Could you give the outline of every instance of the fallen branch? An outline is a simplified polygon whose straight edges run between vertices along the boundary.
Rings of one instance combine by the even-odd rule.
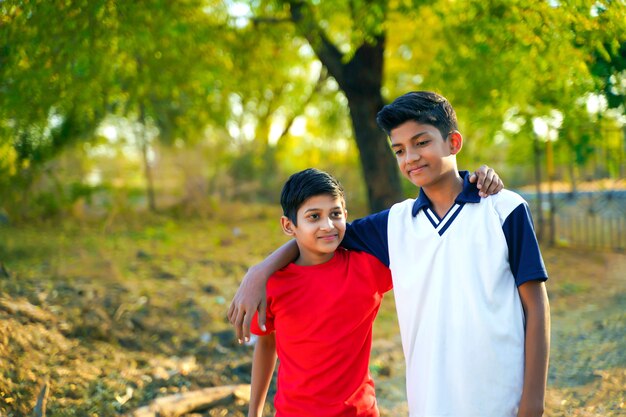
[[[46,412],[47,400],[49,392],[49,383],[47,379],[44,383],[38,396],[36,404],[34,408],[33,413],[34,417],[46,417]]]
[[[43,309],[32,304],[27,299],[19,299],[17,300],[9,299],[2,297],[4,298],[0,298],[0,309],[14,315],[20,315],[26,317],[32,322],[47,324],[56,322],[56,317],[52,314]]]
[[[250,398],[250,385],[246,384],[236,385],[213,387],[174,395],[155,399],[152,403],[147,406],[139,408],[127,415],[127,417],[178,417],[190,412],[206,409],[213,406],[230,402],[239,399],[248,402]]]

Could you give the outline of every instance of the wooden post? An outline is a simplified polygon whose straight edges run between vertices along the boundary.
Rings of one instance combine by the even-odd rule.
[[[541,155],[541,151],[539,143],[539,139],[536,133],[533,136],[533,144],[535,172],[536,196],[537,225],[536,233],[538,240],[542,242],[544,225],[542,207],[541,180],[541,165],[540,161]]]
[[[548,240],[550,246],[554,246],[556,233],[555,215],[556,209],[555,204],[553,187],[554,175],[554,165],[553,144],[549,136],[546,143],[546,160],[547,168],[548,190],[549,212],[549,226],[550,230]]]

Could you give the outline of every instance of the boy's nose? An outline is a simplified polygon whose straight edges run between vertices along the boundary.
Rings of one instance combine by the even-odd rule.
[[[322,222],[322,229],[327,230],[333,229],[335,227],[333,222],[331,218],[330,217],[325,220],[327,221]]]
[[[408,149],[406,152],[406,160],[409,161],[414,161],[419,159],[420,157],[419,151],[415,150]]]

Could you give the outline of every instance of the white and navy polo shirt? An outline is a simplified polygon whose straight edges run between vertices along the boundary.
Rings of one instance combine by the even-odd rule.
[[[486,198],[480,198],[476,186],[468,182],[469,174],[463,171],[464,185],[453,206],[442,219],[435,213],[426,194],[422,191],[417,199],[410,199],[394,205],[391,209],[354,221],[348,228],[343,244],[347,248],[366,251],[376,256],[391,269],[397,310],[406,365],[407,395],[411,417],[463,416],[500,417],[516,415],[523,387],[524,349],[524,314],[517,287],[531,280],[547,280],[547,274],[540,252],[527,203],[516,193],[506,190]]]

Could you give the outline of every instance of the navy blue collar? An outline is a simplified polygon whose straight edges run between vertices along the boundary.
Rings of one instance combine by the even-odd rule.
[[[460,194],[456,197],[455,202],[459,204],[468,203],[480,203],[480,198],[476,184],[469,182],[470,175],[468,171],[458,171],[463,180],[463,188]],[[415,201],[412,210],[412,215],[416,217],[421,209],[432,206],[431,202],[422,188],[417,199]]]

